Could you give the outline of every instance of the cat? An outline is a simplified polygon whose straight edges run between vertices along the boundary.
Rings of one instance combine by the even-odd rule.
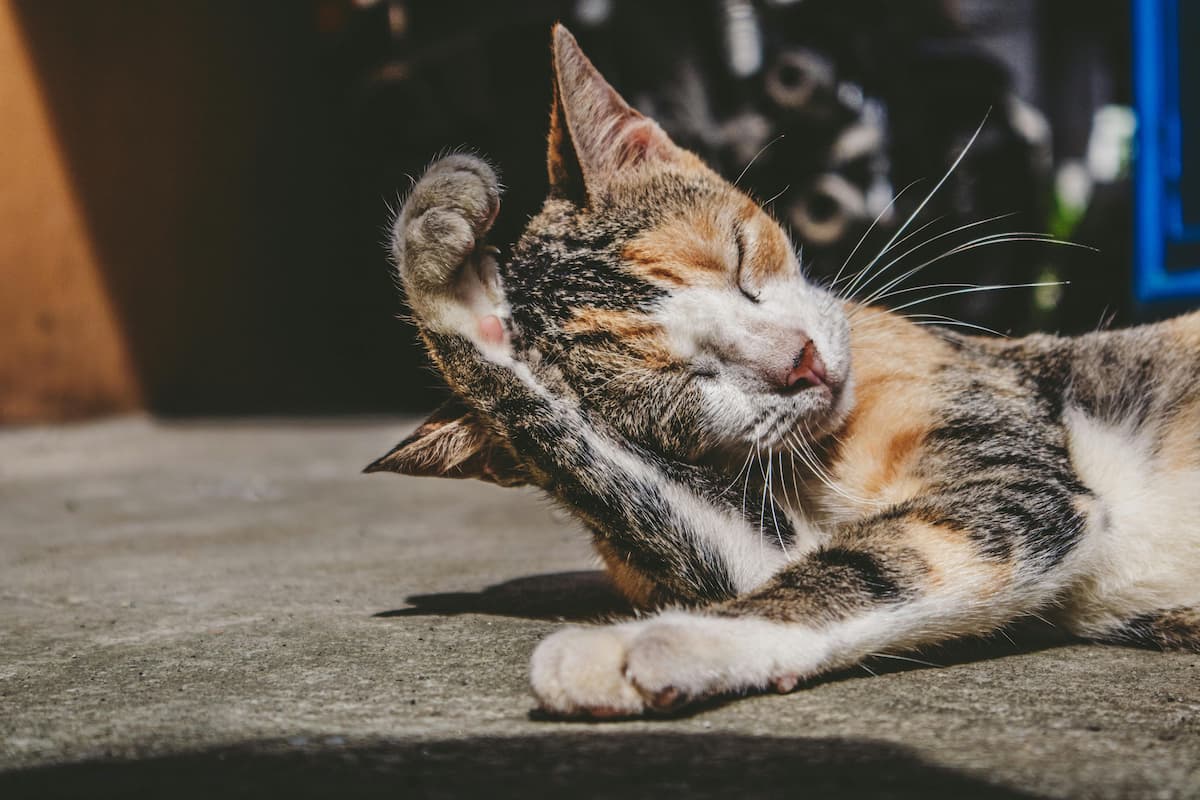
[[[551,715],[604,718],[670,711],[716,696],[795,688],[801,682],[883,652],[901,652],[958,637],[991,633],[1026,615],[1044,615],[1088,640],[1200,649],[1200,313],[1153,325],[1070,338],[1036,335],[1016,340],[951,333],[809,283],[784,232],[756,203],[673,143],[654,122],[631,108],[591,65],[565,27],[553,30],[554,93],[548,151],[549,197],[506,258],[485,242],[499,208],[500,186],[494,169],[475,155],[453,154],[427,168],[394,222],[393,256],[418,329],[455,397],[368,470],[536,485],[584,522],[617,587],[648,613],[628,622],[564,629],[543,640],[531,657],[531,685],[539,706]]]

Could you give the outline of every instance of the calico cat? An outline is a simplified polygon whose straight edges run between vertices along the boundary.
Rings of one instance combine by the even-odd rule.
[[[536,485],[584,521],[616,584],[639,605],[663,610],[619,624],[568,628],[546,639],[532,655],[531,684],[539,705],[552,714],[603,717],[671,709],[715,695],[794,688],[800,680],[854,664],[873,653],[909,650],[955,637],[989,633],[1024,615],[1046,615],[1088,639],[1200,650],[1200,313],[1151,326],[1068,339],[1039,335],[1017,340],[957,335],[873,306],[850,302],[806,281],[786,235],[757,204],[670,141],[657,125],[628,106],[594,69],[565,28],[553,30],[555,92],[549,141],[550,196],[504,262],[483,242],[499,208],[499,184],[492,168],[474,156],[454,155],[434,163],[417,183],[395,222],[394,255],[413,316],[456,397],[369,469]]]

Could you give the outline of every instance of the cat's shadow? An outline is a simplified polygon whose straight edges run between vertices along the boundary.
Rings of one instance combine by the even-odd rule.
[[[619,593],[604,572],[595,570],[549,573],[515,578],[475,591],[453,592],[415,595],[404,598],[409,607],[375,613],[374,617],[450,616],[461,614],[475,614],[561,621],[589,621],[629,615],[633,609]]]
[[[414,595],[407,597],[408,607],[376,613],[374,617],[452,616],[462,614],[474,614],[572,622],[603,621],[631,615],[634,609],[619,593],[605,572],[596,570],[550,573],[519,577],[489,586],[481,590]],[[822,676],[818,682],[835,682],[855,677],[962,664],[1045,650],[1071,642],[1071,638],[1048,623],[1031,618],[1012,625],[992,637],[962,639],[926,649],[920,653],[880,655],[867,659],[862,666]]]

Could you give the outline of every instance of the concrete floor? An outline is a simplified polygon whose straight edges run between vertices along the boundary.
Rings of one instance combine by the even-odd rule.
[[[581,797],[653,796],[1056,797],[1167,798],[1200,796],[1200,656],[1059,643],[1043,631],[1018,632],[1019,647],[1001,639],[926,655],[939,670],[892,662],[828,680],[788,696],[764,696],[718,705],[681,719],[598,724],[548,722],[531,715],[524,671],[533,644],[560,623],[619,611],[578,529],[531,494],[474,483],[359,475],[360,468],[407,432],[405,421],[300,423],[228,421],[180,424],[127,419],[90,425],[0,432],[0,796],[259,796],[263,794],[523,797],[570,792]]]

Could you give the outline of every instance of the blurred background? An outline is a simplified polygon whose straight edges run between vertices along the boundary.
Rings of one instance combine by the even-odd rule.
[[[958,169],[909,227],[894,274],[956,248],[915,283],[1061,284],[945,297],[910,309],[1014,334],[1036,329],[1076,332],[1168,314],[1192,303],[1200,197],[1185,189],[1190,111],[1179,104],[1195,69],[1183,40],[1200,29],[1200,12],[1185,0],[620,0],[158,0],[0,0],[0,208],[0,423],[71,419],[141,408],[165,415],[387,413],[428,409],[439,395],[393,287],[384,243],[390,214],[424,164],[445,147],[472,146],[501,165],[509,190],[494,239],[512,243],[545,194],[544,141],[550,90],[548,32],[555,19],[567,23],[598,66],[627,98],[765,204],[792,232],[814,277],[832,278],[875,218],[880,221],[850,265],[859,268],[897,231],[984,123]],[[978,237],[1006,232],[1048,232],[1094,250],[1023,241],[965,248]]]

